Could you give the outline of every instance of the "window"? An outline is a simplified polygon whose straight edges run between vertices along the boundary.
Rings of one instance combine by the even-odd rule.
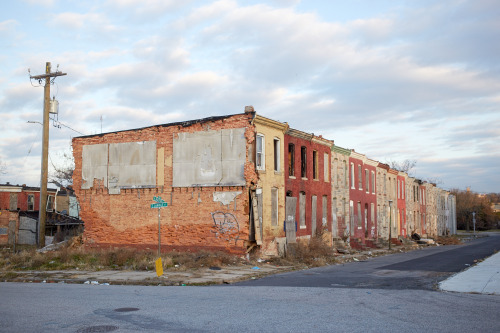
[[[362,182],[362,169],[361,165],[358,165],[358,189],[361,190],[363,189]]]
[[[397,196],[399,200],[401,197],[400,182],[400,180],[397,180]]]
[[[324,181],[327,182],[329,181],[329,155],[325,153],[324,156]]]
[[[271,211],[271,220],[272,226],[278,226],[278,189],[276,188],[272,188],[271,191],[271,206],[272,204]]]
[[[275,137],[273,141],[274,151],[274,170],[275,172],[279,172],[280,170],[280,140],[276,138]]]
[[[313,179],[316,180],[318,179],[318,152],[314,150],[313,151]]]
[[[365,204],[364,211],[364,226],[366,232],[367,230],[368,214],[368,204]]]
[[[358,202],[357,205],[358,222],[358,228],[361,228],[362,226],[362,215],[361,206],[361,202]]]
[[[52,212],[54,209],[54,196],[50,195],[48,197],[46,209],[48,212]]]
[[[375,210],[375,206],[374,203],[371,203],[371,214],[370,216],[371,226],[374,227]]]
[[[265,170],[265,145],[264,136],[260,134],[257,134],[256,141],[256,166],[257,170]]]
[[[355,189],[355,178],[354,163],[351,163],[351,172],[350,179],[351,185],[351,189]]]
[[[306,228],[305,216],[305,212],[306,200],[305,192],[300,192],[299,195],[299,220],[300,228]]]
[[[371,173],[371,190],[374,195],[375,192],[375,174],[373,170]]]
[[[27,201],[28,205],[28,211],[34,211],[34,196],[33,194],[29,194],[27,198],[28,202]]]
[[[367,169],[365,169],[365,189],[368,194],[369,192],[369,183],[370,185],[369,178],[369,170]]]
[[[345,187],[347,188],[349,186],[348,183],[348,176],[347,167],[347,163],[344,159],[343,164],[344,179]]]
[[[301,149],[301,176],[302,178],[306,178],[307,176],[307,151],[306,147],[302,146]]]
[[[387,176],[385,173],[383,176],[383,193],[386,194],[387,192]]]
[[[289,176],[295,176],[295,164],[294,166],[295,158],[295,148],[294,144],[290,143],[288,146],[288,162]]]
[[[322,226],[326,227],[327,225],[327,208],[328,198],[325,194],[322,198]],[[335,201],[335,206],[334,211],[336,216],[336,199]]]
[[[350,223],[353,228],[354,226],[354,204],[352,200],[350,200],[349,215],[350,213]]]

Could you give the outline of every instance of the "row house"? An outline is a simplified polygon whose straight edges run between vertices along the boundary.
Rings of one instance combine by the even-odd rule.
[[[331,162],[332,206],[333,225],[332,234],[333,239],[340,239],[349,242],[352,229],[349,217],[349,193],[350,189],[349,178],[349,157],[351,154],[351,150],[333,144],[331,148]]]
[[[391,190],[390,181],[388,176],[388,172],[390,168],[389,165],[382,163],[378,163],[376,170],[376,179],[377,187],[376,185],[377,201],[377,238],[382,239],[389,239],[389,225],[390,227],[389,219],[391,218],[389,210],[392,205],[392,198],[390,194]],[[396,235],[391,233],[391,237]]]
[[[37,229],[40,200],[40,189],[36,187],[31,187],[24,185],[12,185],[8,183],[6,184],[0,184],[0,245],[32,245],[36,244],[38,231]],[[56,189],[48,189],[47,212],[53,212],[56,194]]]
[[[242,113],[73,138],[73,150],[75,165],[73,180],[75,193],[81,206],[80,215],[85,222],[84,241],[87,246],[131,246],[151,249],[157,246],[180,249],[209,248],[243,254],[258,248],[264,256],[284,255],[287,244],[309,239],[320,232],[328,241],[345,240],[352,246],[371,246],[378,239],[405,237],[412,232],[430,235],[452,232],[454,201],[447,193],[430,184],[421,182],[353,150],[336,146],[332,140],[291,128],[285,123],[261,116],[249,105]],[[153,200],[163,202],[168,207],[154,209]]]
[[[351,246],[363,245],[370,241],[375,240],[377,232],[376,227],[376,203],[377,199],[376,192],[376,168],[378,162],[368,159],[365,155],[358,153],[353,150],[349,156],[350,170],[350,188],[349,195],[350,205],[351,235]]]
[[[263,117],[257,114],[253,120],[256,134],[255,139],[255,167],[258,177],[254,194],[250,199],[257,203],[257,210],[258,222],[256,230],[258,231],[257,240],[256,244],[260,246],[261,250],[264,255],[283,255],[285,248],[286,240],[284,228],[285,213],[284,209],[285,205],[285,170],[286,166],[285,157],[285,147],[288,147],[285,134],[288,128],[287,124]]]
[[[314,135],[290,128],[285,134],[285,144],[287,151],[285,162],[287,166],[287,171],[285,175],[285,188],[287,199],[286,216],[294,216],[297,223],[296,234],[297,239],[309,239],[320,231],[330,242],[333,229],[338,227],[332,225],[332,205],[331,200],[332,190],[330,177],[331,161],[330,161],[332,141]]]

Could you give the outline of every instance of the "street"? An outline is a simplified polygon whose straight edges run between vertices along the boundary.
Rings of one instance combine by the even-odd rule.
[[[0,332],[127,332],[146,331],[153,332],[382,332],[498,332],[500,328],[500,296],[453,293],[434,291],[432,286],[473,259],[492,251],[499,245],[500,237],[487,237],[462,246],[435,247],[373,259],[366,261],[283,274],[237,284],[203,287],[164,287],[26,283],[0,283]],[[454,264],[442,265],[445,256],[458,258]]]

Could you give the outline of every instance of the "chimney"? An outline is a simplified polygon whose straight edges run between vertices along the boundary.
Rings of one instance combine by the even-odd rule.
[[[245,106],[244,112],[246,113],[250,113],[254,112],[254,107],[250,105],[251,106]]]

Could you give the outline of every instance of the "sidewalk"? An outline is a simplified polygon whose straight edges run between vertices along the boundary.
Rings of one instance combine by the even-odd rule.
[[[500,295],[500,251],[492,256],[462,272],[458,273],[439,283],[439,288],[443,291],[487,294]]]
[[[282,266],[277,266],[263,263],[258,266],[247,265],[243,266],[215,267],[199,269],[195,271],[187,271],[165,270],[163,275],[158,277],[155,271],[123,271],[115,270],[91,271],[71,270],[49,271],[11,271],[0,274],[0,281],[21,282],[50,283],[83,283],[97,285],[119,284],[124,285],[156,285],[171,286],[194,285],[226,284],[237,282],[244,280],[260,278],[267,275],[285,272],[292,270],[292,267]]]

